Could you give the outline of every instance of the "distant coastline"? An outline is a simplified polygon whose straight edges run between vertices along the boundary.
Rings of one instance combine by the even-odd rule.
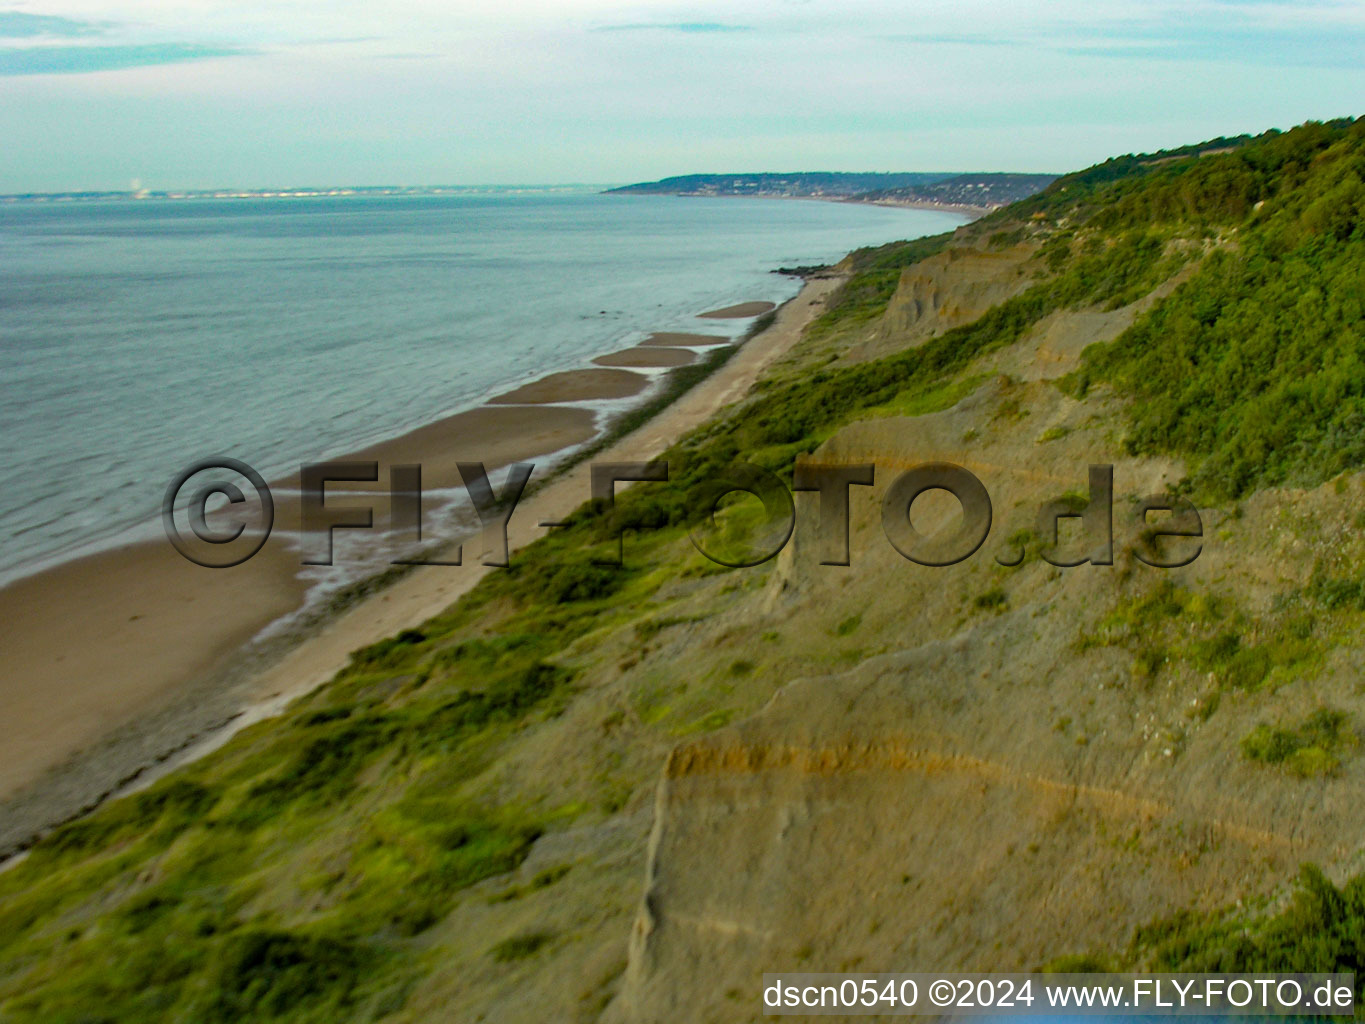
[[[941,212],[964,216],[971,220],[975,220],[1001,207],[998,206],[981,206],[966,204],[944,203],[927,200],[866,199],[860,196],[816,195],[779,195],[767,194],[757,195],[735,194],[641,193],[655,196],[668,195],[681,199],[719,199],[724,200],[741,199],[786,202],[822,202],[855,205],[870,205],[892,208]]]
[[[815,199],[947,212],[976,218],[1030,196],[1047,187],[1057,176],[1048,174],[981,172],[955,173],[908,173],[902,174],[818,172],[691,174],[607,189],[609,195],[667,195],[698,198],[742,197],[749,198]]]
[[[497,185],[352,185],[170,189],[80,190],[0,194],[0,204],[48,204],[193,200],[247,200],[343,198],[440,197],[485,195],[579,193],[662,195],[704,198],[722,197],[808,199],[857,202],[956,213],[977,217],[1040,191],[1056,177],[1043,174],[966,172],[807,172],[765,173],[693,174],[623,185],[592,183]]]
[[[421,197],[508,194],[596,193],[610,188],[601,184],[575,184],[552,184],[444,186],[344,186],[253,188],[92,190],[84,191],[38,192],[0,194],[0,203],[58,203],[106,201],[267,199]]]
[[[960,203],[942,202],[926,199],[871,199],[860,196],[840,201],[908,209],[931,210],[965,215],[975,220],[1001,208],[1005,204],[985,205],[977,205]]]

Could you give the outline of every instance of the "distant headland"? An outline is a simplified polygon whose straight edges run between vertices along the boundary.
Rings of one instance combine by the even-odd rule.
[[[952,210],[980,215],[1032,195],[1047,187],[1057,176],[1048,174],[926,172],[882,173],[808,172],[764,173],[693,174],[607,188],[596,184],[456,185],[366,185],[259,187],[230,187],[206,189],[169,189],[83,190],[0,194],[0,203],[66,203],[95,201],[355,198],[454,196],[517,192],[542,194],[562,192],[594,192],[705,197],[809,198]]]
[[[887,173],[794,172],[768,173],[690,174],[607,189],[607,193],[670,195],[698,197],[742,196],[768,198],[815,198],[984,213],[1035,194],[1055,180],[1056,174],[923,172]]]

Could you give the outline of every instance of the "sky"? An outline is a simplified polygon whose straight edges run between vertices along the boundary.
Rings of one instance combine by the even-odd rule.
[[[1365,0],[731,0],[725,4],[602,0],[226,0],[0,0],[0,193],[128,188],[135,181],[150,189],[399,184],[623,183],[694,172],[826,170],[1065,172],[1122,154],[1365,112]]]

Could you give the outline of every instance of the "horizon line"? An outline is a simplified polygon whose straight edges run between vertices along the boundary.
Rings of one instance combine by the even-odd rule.
[[[810,170],[792,171],[697,171],[666,175],[660,178],[628,181],[590,181],[415,184],[382,183],[378,184],[280,185],[243,186],[237,185],[178,187],[81,188],[0,192],[0,201],[14,201],[48,199],[147,198],[250,198],[335,196],[351,192],[402,192],[415,193],[463,190],[483,190],[596,188],[609,189],[660,183],[678,178],[699,177],[820,175],[845,175],[849,176],[923,174],[958,176],[974,174],[1060,175],[1067,172],[1039,171],[963,170],[841,171]]]

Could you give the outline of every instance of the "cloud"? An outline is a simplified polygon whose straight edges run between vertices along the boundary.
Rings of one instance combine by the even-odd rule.
[[[47,36],[72,38],[103,34],[109,26],[106,22],[81,21],[59,16],[33,14],[11,10],[0,10],[0,38],[14,39]]]
[[[26,40],[22,46],[0,46],[0,77],[91,73],[139,67],[173,64],[219,57],[236,56],[254,52],[234,46],[179,42],[127,40],[126,26],[116,22],[77,19],[54,15],[39,15],[16,10],[0,10],[0,40]],[[64,41],[113,35],[102,46]]]
[[[1365,45],[1365,26],[1345,22],[1327,25],[1310,21],[1290,24],[1267,23],[1240,14],[1249,8],[1283,10],[1286,0],[1210,0],[1222,16],[1179,23],[1178,15],[1168,13],[1144,22],[1133,19],[1070,25],[1025,25],[987,32],[878,34],[878,41],[903,45],[979,47],[1012,47],[1037,53],[1048,52],[1109,61],[1157,61],[1203,63],[1235,63],[1282,67],[1358,68]],[[1306,1],[1297,8],[1316,12],[1336,10]]]
[[[985,36],[976,36],[961,34],[923,34],[897,33],[895,34],[880,34],[877,38],[884,41],[930,45],[997,46],[1007,46],[1022,45],[1018,40]]]
[[[1330,32],[1317,29],[1285,29],[1269,30],[1257,25],[1220,24],[1213,26],[1195,26],[1181,34],[1162,31],[1115,34],[1112,38],[1078,42],[1057,46],[1062,52],[1109,59],[1133,59],[1202,62],[1236,62],[1287,67],[1359,67],[1361,54],[1365,49],[1365,32],[1343,25]]]
[[[708,22],[677,22],[675,23],[631,23],[602,26],[592,30],[602,32],[654,30],[687,33],[721,33],[751,31],[753,26]]]
[[[9,47],[0,49],[0,76],[88,73],[176,63],[210,58],[245,55],[254,51],[237,48],[178,43],[159,43],[141,45]]]

